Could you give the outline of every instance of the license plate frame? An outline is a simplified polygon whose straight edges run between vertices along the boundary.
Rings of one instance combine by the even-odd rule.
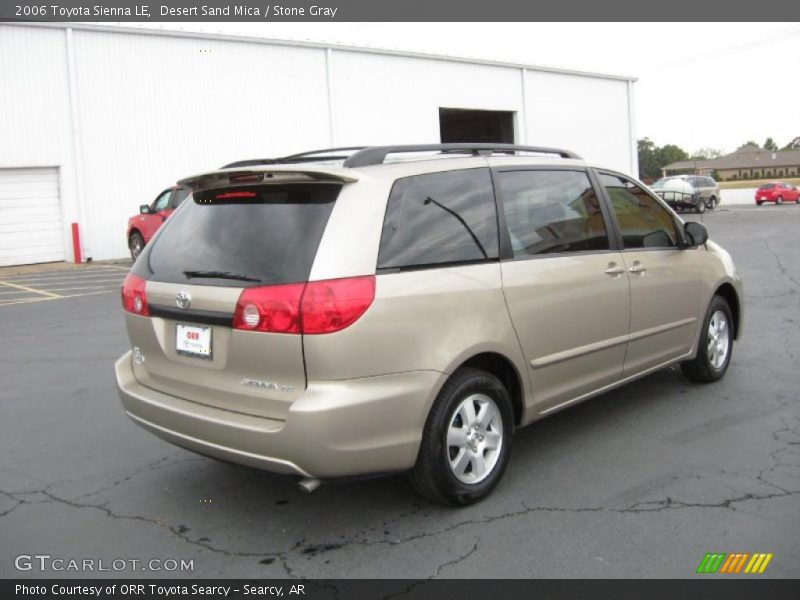
[[[203,360],[212,360],[213,352],[212,327],[190,324],[180,323],[176,323],[175,336],[175,345],[176,353],[180,355]]]

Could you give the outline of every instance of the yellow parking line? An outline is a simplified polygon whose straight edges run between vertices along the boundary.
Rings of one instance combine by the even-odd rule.
[[[61,295],[39,290],[29,287],[17,284],[6,282],[0,281],[0,285],[2,285],[26,291],[33,293],[39,294],[53,298],[58,298],[62,297]]]
[[[47,301],[54,300],[62,298],[60,295],[56,297],[41,297],[33,298],[21,299],[10,301],[0,301],[0,307],[18,304],[35,302],[42,301]]]
[[[61,296],[61,298],[68,298],[81,297],[91,295],[95,295],[111,293],[119,293],[119,290],[115,288],[116,289],[108,289],[97,291],[84,293],[65,295]]]
[[[42,296],[9,300],[0,300],[0,307],[34,302],[81,297],[85,296],[106,294],[113,293],[118,293],[118,289],[107,289],[103,290],[84,293],[64,295],[54,295]]]

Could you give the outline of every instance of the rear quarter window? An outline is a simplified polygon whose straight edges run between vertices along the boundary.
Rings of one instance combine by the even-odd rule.
[[[487,168],[478,168],[420,175],[399,179],[394,184],[388,200],[378,259],[378,269],[410,268],[493,259],[498,258],[498,224],[491,177]]]

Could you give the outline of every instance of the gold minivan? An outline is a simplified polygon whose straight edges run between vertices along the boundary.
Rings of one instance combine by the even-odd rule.
[[[703,224],[683,221],[644,185],[627,175],[586,163],[568,150],[493,144],[445,144],[336,149],[247,162],[180,181],[193,191],[143,250],[123,284],[122,297],[131,348],[116,362],[116,376],[124,410],[133,421],[167,441],[208,456],[299,477],[308,491],[322,480],[408,471],[413,487],[431,499],[452,504],[469,504],[489,494],[508,463],[515,428],[677,362],[692,381],[713,382],[724,376],[743,322],[742,284],[730,256],[709,238]]]

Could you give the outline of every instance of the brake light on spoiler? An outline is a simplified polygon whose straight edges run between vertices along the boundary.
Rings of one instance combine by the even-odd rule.
[[[235,329],[276,333],[297,334],[324,334],[339,331],[351,325],[361,317],[373,302],[375,293],[375,276],[366,276],[282,285],[251,287],[243,290],[237,303],[232,324]]]

